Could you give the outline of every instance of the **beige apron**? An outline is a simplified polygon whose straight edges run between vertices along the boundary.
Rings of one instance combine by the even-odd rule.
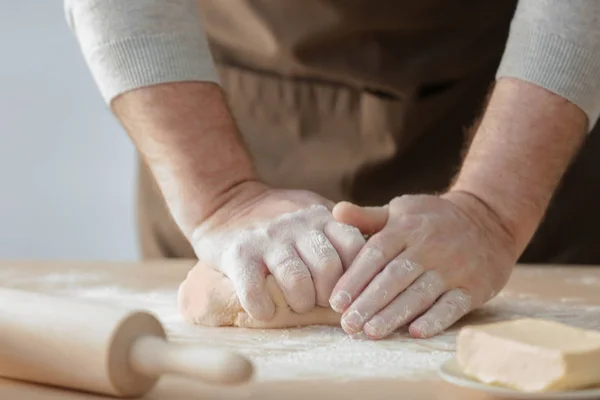
[[[347,200],[366,205],[383,204],[403,193],[437,192],[445,189],[459,167],[465,132],[481,110],[503,51],[516,1],[434,0],[409,1],[325,0],[199,0],[200,9],[218,69],[233,112],[262,178],[274,187],[312,190],[334,201]],[[173,222],[147,169],[141,166],[138,202],[141,245],[143,257],[195,257],[190,246]],[[558,249],[555,254],[542,233],[536,248],[528,249],[529,261],[558,260],[565,251]]]

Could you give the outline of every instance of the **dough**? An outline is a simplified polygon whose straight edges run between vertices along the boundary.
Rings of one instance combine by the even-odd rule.
[[[600,384],[600,332],[579,329],[551,321],[536,319],[521,319],[476,326],[469,326],[462,328],[457,337],[457,360],[466,375],[489,384],[497,384],[528,392],[540,392],[566,390],[573,390]]]
[[[267,276],[267,288],[275,304],[276,311],[274,317],[268,321],[259,321],[252,318],[244,311],[234,290],[231,281],[223,274],[199,262],[188,274],[186,278],[179,288],[178,297],[178,303],[179,309],[185,319],[191,323],[208,326],[231,326],[247,328],[281,328],[310,325],[339,325],[341,316],[330,308],[317,307],[305,314],[298,314],[291,310],[287,303],[283,294],[272,275]]]

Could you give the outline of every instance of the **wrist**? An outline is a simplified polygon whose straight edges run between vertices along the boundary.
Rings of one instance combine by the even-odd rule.
[[[192,241],[195,232],[202,230],[210,230],[211,225],[216,225],[215,220],[236,218],[230,213],[223,215],[220,211],[226,208],[236,209],[258,197],[263,193],[268,190],[268,186],[263,183],[252,173],[230,174],[221,177],[217,175],[202,179],[181,179],[181,189],[176,190],[165,187],[163,191],[167,204],[176,223],[188,240]]]
[[[514,79],[502,79],[496,84],[486,111],[477,130],[459,173],[450,191],[470,193],[493,210],[514,238],[519,253],[525,249],[543,218],[552,197],[563,175],[585,137],[587,118],[581,109],[563,98],[536,85]]]
[[[190,222],[190,228],[188,238],[192,242],[208,232],[212,232],[227,227],[231,221],[235,221],[271,190],[269,186],[257,179],[247,179],[249,180],[240,181],[229,187],[217,196],[215,196],[205,208],[205,212],[199,217]]]
[[[441,197],[450,201],[462,211],[478,225],[489,231],[493,231],[497,232],[506,248],[510,249],[513,257],[516,260],[526,245],[528,240],[522,239],[523,233],[508,219],[497,210],[488,201],[471,191],[456,187],[444,193]]]

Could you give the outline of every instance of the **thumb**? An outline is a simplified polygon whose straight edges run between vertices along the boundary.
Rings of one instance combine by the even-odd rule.
[[[373,234],[383,229],[387,222],[388,216],[388,211],[387,206],[379,207],[361,207],[348,202],[340,202],[335,205],[332,211],[333,217],[338,222],[354,226],[360,230],[362,234]]]

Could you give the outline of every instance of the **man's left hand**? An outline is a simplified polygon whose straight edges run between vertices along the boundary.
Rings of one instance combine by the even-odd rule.
[[[449,327],[466,314],[494,297],[506,284],[518,257],[514,240],[495,213],[476,197],[464,192],[450,192],[441,196],[425,195],[407,195],[396,198],[384,207],[361,207],[348,203],[339,203],[333,210],[334,219],[355,226],[364,233],[372,235],[334,288],[330,302],[333,309],[342,314],[342,327],[348,334],[363,332],[372,339],[384,338],[400,327],[408,325],[411,336],[422,338],[434,336]]]

